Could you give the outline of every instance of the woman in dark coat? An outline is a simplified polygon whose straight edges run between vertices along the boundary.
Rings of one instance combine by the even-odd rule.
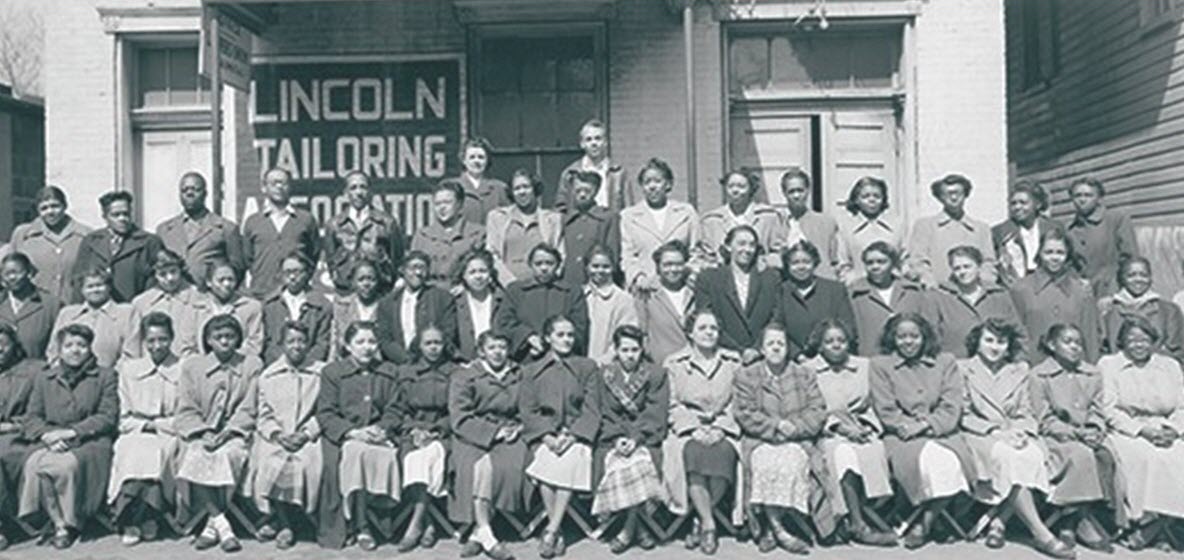
[[[1146,257],[1132,257],[1119,262],[1117,280],[1119,288],[1117,292],[1101,299],[1098,304],[1104,333],[1103,353],[1119,353],[1118,332],[1128,317],[1140,316],[1148,320],[1157,330],[1159,338],[1157,351],[1167,354],[1184,364],[1184,313],[1175,303],[1151,290],[1152,284],[1152,265]]]
[[[348,326],[344,333],[344,358],[328,365],[323,369],[316,416],[321,429],[324,461],[319,497],[318,542],[322,547],[340,549],[353,537],[361,549],[374,550],[377,546],[374,530],[390,537],[390,526],[373,526],[368,509],[389,505],[400,498],[398,454],[394,441],[401,422],[401,415],[397,400],[397,373],[394,365],[383,361],[379,349],[378,328],[373,322],[359,321]],[[379,515],[379,519],[389,521],[390,515]]]
[[[951,248],[948,253],[948,261],[951,274],[949,279],[942,279],[934,294],[939,316],[939,329],[942,351],[961,359],[971,357],[967,350],[966,339],[972,328],[991,318],[1001,319],[1011,324],[1019,325],[1021,338],[1027,337],[1019,320],[1019,316],[1009,292],[995,283],[985,284],[980,275],[984,257],[977,248],[968,245]]]
[[[640,521],[641,509],[648,502],[662,501],[666,494],[658,471],[662,462],[661,450],[668,431],[669,397],[668,377],[665,369],[646,360],[644,354],[645,333],[638,326],[622,325],[613,334],[614,359],[597,374],[592,391],[592,404],[597,407],[600,425],[593,453],[593,480],[596,489],[592,509],[594,515],[606,515],[624,510],[626,518],[621,530],[612,542],[611,549],[614,554],[621,554],[632,546],[635,536],[640,547],[648,551],[656,545],[655,539]]]
[[[1081,279],[1075,270],[1078,259],[1073,245],[1063,231],[1049,230],[1041,234],[1037,271],[1027,276],[1012,286],[1011,293],[1022,325],[1030,336],[1039,336],[1057,323],[1075,324],[1080,328],[1084,345],[1084,357],[1087,362],[1095,363],[1100,355],[1102,331],[1097,302],[1086,282]],[[1028,354],[1029,364],[1034,365],[1045,358],[1035,345],[1029,345]]]
[[[854,315],[859,355],[869,357],[878,355],[881,351],[879,343],[881,334],[890,317],[896,314],[917,313],[924,317],[930,325],[938,324],[939,315],[932,293],[917,283],[898,276],[901,258],[898,251],[885,242],[877,240],[866,247],[861,256],[866,276],[855,281],[850,287],[851,305]],[[935,336],[934,344],[939,343]]]
[[[396,400],[402,411],[403,421],[400,425],[398,443],[402,466],[404,500],[413,504],[412,515],[407,529],[398,546],[399,552],[408,552],[417,547],[432,548],[437,540],[434,526],[425,517],[428,501],[446,496],[446,459],[450,430],[448,412],[448,390],[451,378],[461,367],[452,360],[451,348],[442,329],[432,326],[418,333],[411,363],[398,367]]]
[[[50,340],[51,332],[62,304],[57,297],[35,286],[30,278],[37,272],[29,258],[22,253],[11,253],[0,260],[0,278],[5,288],[0,294],[0,321],[14,326],[18,335],[19,341],[26,355],[32,358],[43,359]]]
[[[510,357],[520,360],[540,358],[546,350],[542,334],[543,323],[549,317],[561,314],[568,317],[576,327],[576,355],[585,355],[589,322],[587,304],[580,286],[572,286],[558,280],[556,276],[562,263],[562,257],[558,249],[543,242],[530,251],[529,260],[533,277],[510,283],[506,290],[505,298],[495,311],[494,329],[505,334],[510,338]]]
[[[588,492],[591,488],[591,446],[599,426],[598,410],[592,401],[591,385],[599,369],[593,360],[572,354],[576,339],[574,323],[562,315],[552,317],[545,322],[543,331],[549,351],[542,359],[524,368],[522,384],[519,393],[519,407],[523,425],[521,436],[530,447],[533,458],[525,473],[538,485],[547,517],[538,551],[543,558],[562,556],[567,548],[559,531],[573,492]]]
[[[308,341],[310,345],[307,356],[309,363],[328,360],[331,336],[332,304],[322,295],[312,290],[309,282],[316,267],[301,251],[295,251],[281,261],[281,271],[283,278],[280,290],[270,295],[262,302],[263,336],[262,356],[264,364],[272,364],[285,354],[283,339],[286,333],[286,324],[290,321],[300,322],[308,329]],[[298,309],[291,308],[298,305]]]
[[[782,275],[785,279],[781,284],[776,321],[783,325],[789,338],[791,358],[797,357],[807,346],[810,336],[817,324],[827,319],[834,319],[844,324],[848,332],[855,332],[855,318],[846,286],[838,281],[817,277],[815,273],[822,258],[817,247],[807,240],[803,240],[783,250],[780,256],[782,264]]]
[[[59,549],[68,548],[85,522],[104,505],[113,452],[113,439],[117,428],[119,409],[116,375],[112,370],[98,367],[90,347],[95,337],[90,328],[80,325],[70,325],[60,331],[61,360],[47,374],[35,377],[23,426],[24,439],[40,442],[39,448],[28,457],[23,470],[18,515],[24,517],[40,512],[48,516],[54,527],[53,546]]]
[[[1049,451],[1053,486],[1047,502],[1057,507],[1074,506],[1080,508],[1076,517],[1076,541],[1087,548],[1109,552],[1113,548],[1103,530],[1094,523],[1095,516],[1104,513],[1108,504],[1114,501],[1116,462],[1107,442],[1107,426],[1104,410],[1102,374],[1095,365],[1085,360],[1085,338],[1079,326],[1067,324],[1055,324],[1043,335],[1039,347],[1048,358],[1032,367],[1032,390],[1033,412],[1039,424],[1039,433]],[[1094,515],[1084,515],[1092,509]]]
[[[696,279],[694,301],[697,308],[711,310],[720,321],[720,346],[742,354],[744,363],[751,363],[759,359],[760,333],[778,312],[777,300],[780,293],[778,276],[775,270],[758,270],[757,263],[762,253],[757,232],[752,226],[740,225],[727,232],[719,253],[723,260],[723,265],[705,271]]]
[[[529,451],[522,437],[523,425],[518,405],[522,374],[516,365],[509,361],[509,339],[495,331],[488,331],[478,337],[480,358],[453,376],[449,388],[449,416],[452,434],[452,452],[449,463],[450,478],[453,482],[449,505],[450,517],[459,523],[475,525],[462,553],[462,558],[484,553],[495,560],[508,560],[514,557],[496,538],[490,525],[494,510],[515,514],[525,511],[531,492],[524,473],[529,460]]]
[[[476,339],[484,332],[491,329],[494,324],[494,312],[502,306],[504,294],[499,285],[492,254],[482,248],[476,248],[466,253],[461,257],[456,275],[455,284],[463,288],[453,299],[456,316],[456,335],[457,357],[464,360],[472,360],[478,357]]]
[[[934,522],[948,500],[957,494],[969,490],[968,481],[976,480],[971,455],[959,427],[960,418],[964,404],[964,382],[953,356],[938,352],[939,342],[930,323],[916,312],[892,316],[881,338],[883,354],[872,360],[870,385],[873,405],[885,429],[883,438],[893,476],[910,504],[924,508],[920,522],[913,525],[903,537],[903,544],[911,550],[927,543]]]
[[[0,518],[10,518],[16,515],[15,498],[19,493],[21,474],[26,458],[35,448],[32,442],[22,437],[22,425],[35,378],[48,376],[48,368],[44,362],[27,358],[15,328],[9,323],[0,323]],[[0,526],[0,550],[7,549],[8,541],[4,527]]]

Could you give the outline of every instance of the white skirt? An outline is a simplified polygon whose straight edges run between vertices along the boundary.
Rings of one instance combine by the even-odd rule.
[[[540,445],[535,451],[533,460],[527,468],[526,475],[542,484],[575,491],[586,492],[591,490],[591,464],[592,460],[590,447],[581,443],[573,443],[566,449],[562,455],[556,455],[545,445]]]
[[[160,433],[142,433],[121,434],[114,443],[112,469],[109,481],[107,495],[109,500],[113,502],[118,496],[123,484],[130,480],[160,481],[174,477],[180,450],[180,440],[174,436]]]
[[[749,503],[753,504],[791,508],[803,513],[809,513],[809,500],[811,485],[809,466],[809,456],[799,443],[787,443],[779,445],[764,443],[753,448],[749,459],[751,480]]]
[[[348,501],[350,496],[357,491],[363,491],[370,494],[385,496],[397,501],[400,496],[400,483],[398,449],[392,445],[375,445],[351,439],[342,446],[339,470],[339,481],[342,499]],[[351,508],[344,508],[347,518]]]
[[[403,489],[419,483],[425,485],[427,493],[434,497],[441,497],[446,495],[445,488],[446,451],[442,443],[437,440],[425,446],[409,452],[403,459],[403,478],[402,483]]]
[[[245,442],[237,438],[231,440],[212,452],[205,449],[200,440],[190,442],[184,447],[184,451],[177,474],[177,479],[204,486],[237,488],[245,478],[248,453]]]
[[[933,441],[928,441],[923,445],[919,458],[919,466],[923,487],[923,495],[928,499],[932,499],[952,496],[968,490],[968,485],[962,470],[959,458],[952,450]]]

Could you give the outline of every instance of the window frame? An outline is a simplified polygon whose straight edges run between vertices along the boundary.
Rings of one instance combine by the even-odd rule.
[[[1184,12],[1184,0],[1138,0],[1139,28],[1143,35],[1151,34],[1165,28],[1178,19]],[[1169,5],[1166,10],[1159,11],[1156,6],[1161,2],[1165,2]]]
[[[607,25],[603,22],[563,22],[559,23],[539,23],[513,24],[493,23],[472,26],[468,35],[468,53],[476,68],[480,68],[484,41],[488,39],[571,37],[581,35],[591,36],[593,43],[593,59],[596,82],[595,91],[600,119],[611,129],[609,110],[609,94],[607,64]],[[476,70],[468,73],[470,95],[468,101],[471,120],[470,134],[488,137],[487,132],[480,129],[483,123],[481,112],[482,82],[482,71]],[[494,153],[499,155],[558,154],[579,151],[578,131],[571,131],[571,145],[554,146],[510,146],[494,145]]]

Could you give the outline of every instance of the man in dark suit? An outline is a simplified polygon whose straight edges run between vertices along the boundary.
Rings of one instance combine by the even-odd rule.
[[[185,259],[186,267],[192,279],[199,283],[203,282],[207,263],[216,258],[224,258],[242,274],[245,270],[241,238],[236,224],[225,218],[210,211],[206,206],[207,194],[207,184],[205,178],[197,171],[188,171],[179,180],[179,197],[183,212],[159,224],[156,232],[165,246]]]
[[[79,253],[71,272],[71,300],[76,303],[82,303],[81,288],[82,281],[88,271],[100,266],[110,269],[112,277],[112,297],[116,302],[126,303],[153,284],[153,265],[157,252],[164,246],[159,237],[138,228],[132,218],[134,198],[128,191],[112,191],[102,195],[99,200],[106,226],[88,234],[80,244]]]

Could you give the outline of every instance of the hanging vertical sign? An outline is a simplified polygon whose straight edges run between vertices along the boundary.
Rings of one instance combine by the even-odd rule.
[[[199,73],[208,78],[211,74],[210,70],[216,59],[219,66],[221,82],[245,92],[250,88],[251,72],[251,59],[253,34],[236,20],[220,11],[207,9],[203,11],[199,59]],[[211,24],[216,17],[218,28],[217,45],[213,45],[215,34],[210,32]]]
[[[251,120],[255,136],[254,144],[262,171],[278,167],[291,173],[294,202],[307,205],[322,223],[346,205],[341,193],[343,176],[358,169],[371,177],[372,189],[388,210],[400,217],[405,225],[424,223],[429,189],[442,178],[459,173],[458,151],[465,125],[462,67],[459,56],[435,57],[300,57],[255,63],[252,70]],[[263,204],[259,185],[239,185],[240,215],[249,215]]]

